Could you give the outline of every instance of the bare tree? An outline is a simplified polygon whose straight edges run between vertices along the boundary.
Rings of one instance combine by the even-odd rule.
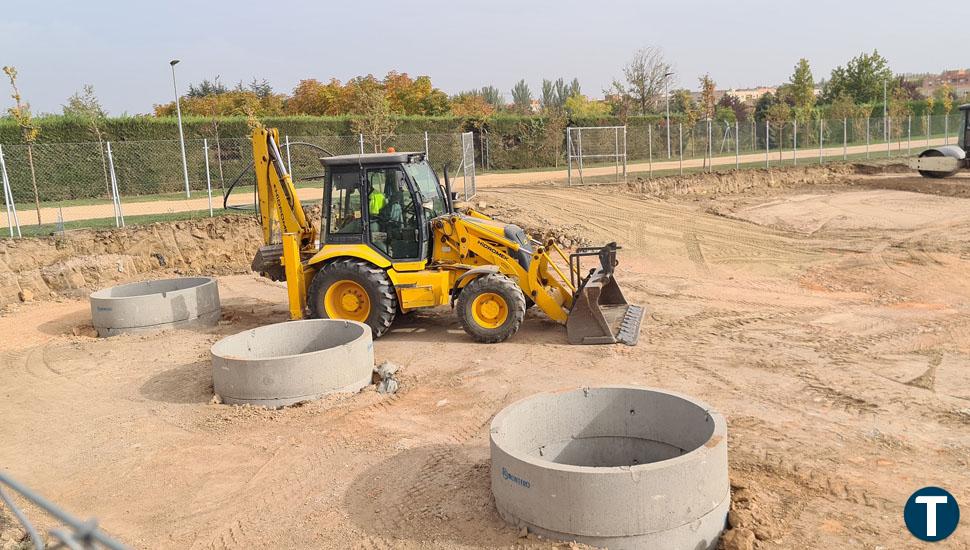
[[[633,58],[623,67],[623,81],[615,78],[610,88],[606,93],[629,97],[636,106],[639,114],[647,114],[656,106],[664,88],[665,81],[673,66],[666,61],[662,48],[652,46],[639,49],[635,52]]]
[[[110,183],[104,146],[104,138],[102,130],[106,115],[95,93],[92,85],[86,84],[81,91],[74,94],[68,98],[67,104],[62,106],[64,115],[77,118],[84,122],[93,136],[98,141],[104,179],[106,186],[106,195],[111,196]]]
[[[351,121],[351,126],[354,131],[365,136],[373,145],[375,154],[382,150],[385,140],[393,136],[396,125],[396,121],[391,118],[389,103],[381,88],[370,88],[362,91],[357,109],[357,114]]]
[[[29,103],[23,101],[17,83],[17,70],[11,66],[4,66],[3,71],[7,76],[13,91],[11,96],[16,104],[8,109],[8,113],[16,122],[21,131],[21,137],[27,147],[28,159],[35,202],[38,226],[42,224],[38,190],[33,155],[33,145],[39,136],[39,130],[33,119]]]

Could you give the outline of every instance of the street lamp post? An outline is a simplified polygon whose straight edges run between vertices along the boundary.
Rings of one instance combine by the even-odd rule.
[[[180,106],[180,100],[176,82],[175,71],[175,65],[179,63],[179,59],[174,59],[169,62],[172,69],[173,87],[175,95],[177,114],[183,170],[186,195],[190,199],[190,191],[184,136]]]
[[[672,72],[667,72],[664,76],[666,107],[666,140],[668,159],[671,159],[671,147],[670,124],[669,79],[674,73]]]

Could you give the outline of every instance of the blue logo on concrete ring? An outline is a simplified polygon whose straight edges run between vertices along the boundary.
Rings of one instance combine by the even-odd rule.
[[[920,489],[911,495],[904,507],[904,520],[909,531],[916,537],[922,540],[932,542],[943,540],[950,536],[955,530],[959,522],[959,507],[955,498],[947,491],[938,487],[929,486]]]

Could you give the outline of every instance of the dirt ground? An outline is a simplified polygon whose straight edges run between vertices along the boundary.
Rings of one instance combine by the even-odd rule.
[[[860,175],[843,171],[775,183],[771,173],[689,182],[567,189],[545,184],[488,189],[480,195],[487,210],[534,229],[557,227],[577,242],[621,242],[618,278],[630,301],[650,306],[638,346],[567,346],[563,328],[531,311],[517,336],[502,345],[471,344],[448,308],[399,318],[390,334],[375,343],[376,358],[401,364],[402,392],[386,397],[371,390],[276,411],[213,404],[207,348],[222,336],[286,318],[284,288],[249,274],[220,277],[225,319],[216,328],[104,339],[90,338],[88,304],[80,299],[24,304],[0,318],[0,463],[5,471],[82,517],[95,516],[109,533],[139,548],[317,547],[322,548],[548,548],[551,544],[506,527],[493,508],[488,483],[488,422],[504,405],[541,390],[584,385],[635,384],[685,392],[708,402],[728,418],[733,507],[729,522],[741,535],[754,534],[756,548],[904,548],[921,546],[905,531],[901,508],[912,491],[929,484],[947,488],[961,503],[970,503],[970,277],[970,199],[961,197],[970,177],[933,183],[905,174]],[[944,544],[948,548],[970,547],[970,529],[965,524]]]

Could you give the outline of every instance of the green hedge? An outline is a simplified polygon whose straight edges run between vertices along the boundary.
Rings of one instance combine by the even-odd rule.
[[[106,139],[112,141],[137,141],[178,139],[177,119],[173,117],[158,117],[140,116],[110,118],[104,121],[103,130]],[[286,117],[268,117],[260,119],[265,126],[279,128],[282,133],[294,136],[312,136],[353,135],[350,117],[328,117],[290,116]],[[40,131],[38,143],[74,143],[91,141],[95,139],[84,120],[60,115],[36,119]],[[451,117],[400,117],[395,131],[397,134],[440,133],[453,133],[466,126],[463,119]],[[246,117],[226,117],[218,119],[219,137],[228,138],[239,138],[249,136],[249,130]],[[185,117],[182,122],[187,139],[213,137],[212,120],[202,117]],[[0,144],[20,143],[19,131],[13,119],[0,119]]]

